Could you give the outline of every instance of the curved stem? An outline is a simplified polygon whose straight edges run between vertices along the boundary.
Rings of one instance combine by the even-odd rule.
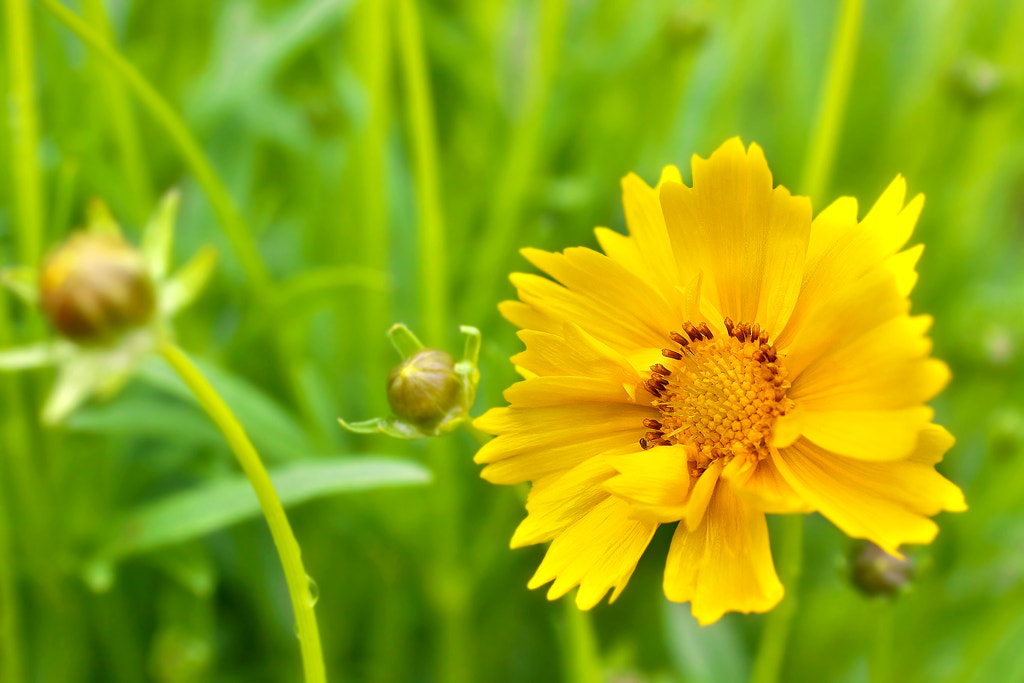
[[[225,437],[255,491],[280,556],[293,606],[302,654],[306,683],[326,683],[326,677],[317,624],[313,606],[316,598],[310,593],[310,579],[303,566],[301,552],[283,508],[261,459],[238,421],[229,408],[183,351],[171,342],[164,342],[159,349],[161,355],[185,383]]]
[[[786,594],[782,602],[767,616],[751,678],[751,683],[778,683],[793,618],[796,611],[799,589],[799,581],[801,572],[804,519],[803,515],[794,514],[781,517],[781,546],[778,555],[778,567],[780,579],[786,590]]]
[[[843,0],[833,40],[826,76],[803,174],[801,190],[816,203],[822,200],[822,194],[827,190],[853,71],[861,25],[862,0]]]
[[[448,332],[447,315],[447,292],[446,245],[443,215],[440,194],[435,117],[431,90],[422,43],[419,14],[414,0],[400,0],[398,10],[398,34],[401,60],[408,100],[409,124],[413,149],[418,215],[418,238],[420,253],[420,268],[422,325],[427,343],[444,349],[445,336]]]
[[[27,0],[5,0],[6,36],[10,83],[8,103],[10,125],[12,133],[12,173],[15,186],[14,199],[19,251],[19,257],[24,264],[35,264],[39,261],[43,239],[44,221],[41,174],[38,156],[39,139],[33,68],[31,19]]]
[[[107,62],[114,72],[120,76],[139,101],[164,128],[171,139],[175,142],[199,183],[204,188],[232,246],[247,275],[261,292],[269,288],[270,282],[269,274],[252,237],[252,232],[232,201],[228,192],[198,143],[180,117],[158,91],[101,35],[82,19],[62,5],[58,0],[37,0],[58,21],[71,31],[99,56]]]
[[[440,192],[440,178],[433,102],[422,39],[419,15],[416,0],[397,0],[397,40],[406,93],[415,177],[417,204],[421,325],[428,345],[444,348],[449,329],[448,290],[445,229]],[[431,579],[433,606],[439,621],[437,662],[439,679],[448,683],[467,683],[473,679],[471,631],[468,617],[472,592],[471,577],[463,560],[463,493],[459,460],[440,438],[429,439],[427,447],[435,471],[434,502],[437,548]]]

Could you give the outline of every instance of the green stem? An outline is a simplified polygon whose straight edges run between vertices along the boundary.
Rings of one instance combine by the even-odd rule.
[[[871,679],[872,683],[885,683],[892,678],[892,671],[894,659],[894,649],[896,633],[895,624],[895,605],[893,600],[882,599],[874,606],[876,622],[874,632],[872,636],[873,643],[870,662]]]
[[[173,140],[198,181],[205,191],[245,272],[256,287],[258,294],[270,289],[270,276],[252,237],[252,232],[232,201],[228,192],[198,143],[180,117],[162,95],[101,35],[87,23],[56,0],[37,0],[51,15],[80,39],[111,67]]]
[[[112,134],[119,150],[124,180],[129,191],[128,201],[133,210],[133,219],[140,224],[147,217],[155,202],[150,171],[145,158],[135,115],[131,103],[120,79],[100,65],[97,69],[102,95],[102,100]],[[113,46],[114,34],[103,0],[84,0],[83,11],[85,17],[99,34]]]
[[[823,198],[823,193],[827,191],[854,67],[861,24],[862,0],[843,0],[833,39],[827,70],[827,74],[819,105],[815,124],[810,142],[800,190],[812,199],[816,206]]]
[[[282,563],[295,615],[297,630],[302,654],[306,683],[326,683],[326,676],[314,608],[315,598],[310,591],[310,579],[303,566],[300,549],[270,478],[258,454],[230,409],[184,352],[173,343],[165,342],[159,352],[191,390],[201,405],[223,434],[256,493],[276,546]]]
[[[419,14],[414,0],[397,0],[397,35],[407,100],[417,196],[420,300],[421,322],[427,344],[443,348],[449,328],[446,252],[447,248],[442,211],[433,102],[422,42]],[[472,652],[468,616],[472,588],[471,577],[462,560],[462,510],[463,498],[458,461],[442,440],[436,438],[429,441],[428,450],[436,472],[434,491],[437,549],[431,584],[434,607],[439,619],[438,679],[450,683],[467,683],[474,680],[471,661]]]
[[[777,562],[779,577],[786,590],[786,595],[780,604],[767,615],[751,677],[751,683],[775,683],[779,681],[789,636],[798,601],[799,585],[801,570],[804,527],[804,515],[793,514],[781,517],[781,539]]]
[[[19,683],[24,679],[22,659],[22,644],[20,638],[20,610],[17,586],[17,570],[12,551],[11,524],[11,506],[6,494],[7,482],[0,478],[0,656],[2,680],[11,683]]]
[[[443,348],[448,329],[447,312],[447,291],[446,244],[440,193],[437,146],[433,102],[422,42],[419,16],[415,0],[398,0],[398,39],[408,102],[409,124],[413,150],[418,211],[418,238],[420,271],[422,324],[427,344]]]
[[[353,57],[362,78],[369,106],[365,126],[355,137],[355,151],[348,182],[356,214],[351,217],[357,225],[363,266],[374,271],[387,272],[390,246],[390,218],[387,191],[387,148],[391,117],[391,39],[389,26],[390,0],[365,0],[359,4],[352,33],[357,41]],[[359,335],[359,357],[363,372],[363,390],[372,397],[368,402],[371,412],[380,412],[386,409],[381,392],[368,390],[387,374],[391,363],[390,350],[380,342],[382,333],[390,326],[391,295],[385,290],[364,293],[359,300],[363,328],[373,333]],[[346,317],[339,321],[345,335],[352,321]],[[349,258],[344,254],[338,254],[343,261]]]
[[[7,54],[10,73],[10,93],[7,101],[12,138],[12,169],[14,184],[15,223],[18,229],[19,259],[26,264],[35,264],[39,260],[43,238],[44,224],[41,174],[38,157],[39,139],[33,68],[33,47],[31,18],[27,0],[6,0],[5,7]]]
[[[519,227],[523,206],[531,183],[535,181],[543,130],[550,90],[555,77],[562,47],[567,3],[563,0],[550,0],[542,3],[538,26],[539,44],[530,67],[523,108],[508,137],[504,164],[497,182],[484,231],[478,243],[486,247],[475,252],[476,256],[471,262],[470,283],[496,283],[495,273],[500,272],[520,233]],[[461,310],[462,319],[474,323],[494,309],[495,290],[493,286],[478,286],[467,290]]]
[[[573,599],[563,599],[566,634],[565,661],[565,680],[571,683],[601,683],[604,679],[597,644],[590,613],[579,609]]]

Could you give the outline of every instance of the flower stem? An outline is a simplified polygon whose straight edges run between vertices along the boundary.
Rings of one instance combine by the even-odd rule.
[[[802,192],[809,196],[815,205],[823,199],[823,193],[827,190],[853,71],[861,25],[862,0],[843,0],[833,38],[832,48],[829,58],[826,78],[818,107],[816,120],[808,150],[801,187]]]
[[[162,95],[99,33],[73,12],[64,7],[58,0],[37,0],[51,15],[80,39],[111,67],[173,140],[198,181],[205,191],[244,270],[259,292],[267,290],[270,284],[269,273],[252,237],[252,232],[231,199],[227,190],[200,146],[181,118]]]
[[[415,0],[398,0],[398,41],[408,100],[409,125],[413,149],[418,215],[418,244],[420,252],[420,268],[422,325],[427,343],[443,348],[445,336],[448,332],[447,315],[447,271],[444,223],[441,204],[435,119],[431,90],[422,43],[420,21]]]
[[[397,0],[397,40],[406,93],[417,197],[420,300],[421,324],[428,345],[444,348],[449,329],[448,290],[445,230],[440,192],[440,178],[433,102],[422,39],[419,14],[415,0]],[[437,552],[431,578],[431,595],[439,621],[438,679],[447,683],[467,683],[473,679],[468,611],[472,592],[471,577],[462,560],[462,515],[463,495],[459,462],[442,439],[432,438],[427,446],[435,472],[434,499],[437,541]]]
[[[184,352],[171,342],[164,342],[160,348],[160,354],[186,384],[225,437],[255,491],[281,559],[294,611],[304,666],[306,683],[326,683],[326,676],[316,619],[313,607],[316,598],[310,592],[310,579],[303,566],[301,552],[283,508],[261,459],[234,414]]]
[[[788,639],[797,605],[801,570],[804,523],[803,515],[793,514],[781,516],[781,541],[778,556],[779,577],[786,590],[786,595],[780,604],[767,615],[751,677],[751,683],[775,683],[779,681]]]
[[[893,601],[883,599],[873,606],[875,610],[875,625],[870,663],[871,683],[885,683],[892,678],[892,673],[894,657],[894,641],[896,637],[895,618],[895,606]]]
[[[18,599],[16,566],[13,561],[11,530],[10,520],[12,519],[10,502],[7,497],[6,481],[0,480],[0,663],[0,678],[9,683],[19,683],[24,680],[22,660],[22,644],[20,640],[20,609]]]
[[[10,83],[10,90],[8,99],[9,121],[12,132],[12,170],[15,187],[14,198],[16,224],[18,228],[19,257],[24,264],[38,263],[43,239],[44,221],[41,174],[38,157],[39,139],[33,68],[31,17],[27,0],[5,0],[6,36]]]
[[[598,653],[597,644],[590,613],[579,609],[573,599],[563,599],[566,635],[566,644],[564,648],[565,668],[565,680],[571,683],[601,683],[604,679]]]

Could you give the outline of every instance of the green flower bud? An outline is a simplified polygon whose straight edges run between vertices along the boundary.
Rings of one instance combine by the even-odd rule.
[[[463,412],[463,381],[455,370],[455,360],[448,352],[422,347],[390,372],[387,384],[387,397],[393,411],[401,420],[412,424],[424,432],[431,432],[454,411]]]
[[[851,559],[851,579],[854,585],[866,595],[893,597],[914,577],[914,563],[908,558],[901,559],[889,554],[872,542],[862,541],[855,546]]]
[[[51,254],[45,264],[40,277],[40,306],[59,334],[79,344],[102,344],[131,329],[148,323],[153,317],[156,302],[155,285],[139,252],[114,233],[93,231],[75,233]]]

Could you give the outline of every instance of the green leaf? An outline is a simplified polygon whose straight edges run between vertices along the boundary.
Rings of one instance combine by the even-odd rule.
[[[0,271],[0,284],[13,293],[27,305],[36,306],[39,300],[39,274],[35,268],[24,266],[6,268]]]
[[[268,459],[280,461],[294,459],[296,454],[309,453],[316,450],[299,424],[285,409],[253,385],[214,364],[196,359],[195,363],[232,410],[261,454]],[[138,373],[139,378],[152,386],[178,397],[191,404],[196,405],[195,397],[175,373],[162,361],[154,358],[143,364]]]
[[[173,248],[174,231],[180,200],[180,191],[173,189],[166,192],[146,226],[142,236],[141,251],[153,277],[158,280],[162,280],[168,271]]]
[[[403,359],[407,359],[425,346],[422,343],[408,327],[402,323],[397,323],[388,330],[388,337],[394,347]]]
[[[223,443],[223,437],[206,415],[177,401],[142,395],[134,395],[102,405],[86,407],[75,412],[66,419],[64,425],[66,429],[80,433],[164,438],[179,442]]]
[[[258,517],[262,513],[258,501],[247,479],[242,474],[225,479],[202,484],[145,505],[128,514],[118,525],[110,543],[99,553],[99,557],[117,557],[139,553],[204,536],[234,524]],[[429,470],[414,462],[386,457],[362,456],[311,459],[276,468],[270,474],[282,504],[287,507],[334,494],[383,488],[426,484],[432,479]]]
[[[160,306],[165,313],[172,316],[179,311],[192,303],[206,286],[215,268],[218,256],[217,250],[211,246],[205,246],[197,252],[191,260],[166,281],[162,288]]]
[[[50,342],[41,342],[27,346],[0,350],[0,371],[17,371],[45,366],[53,363],[55,359],[55,345]]]

